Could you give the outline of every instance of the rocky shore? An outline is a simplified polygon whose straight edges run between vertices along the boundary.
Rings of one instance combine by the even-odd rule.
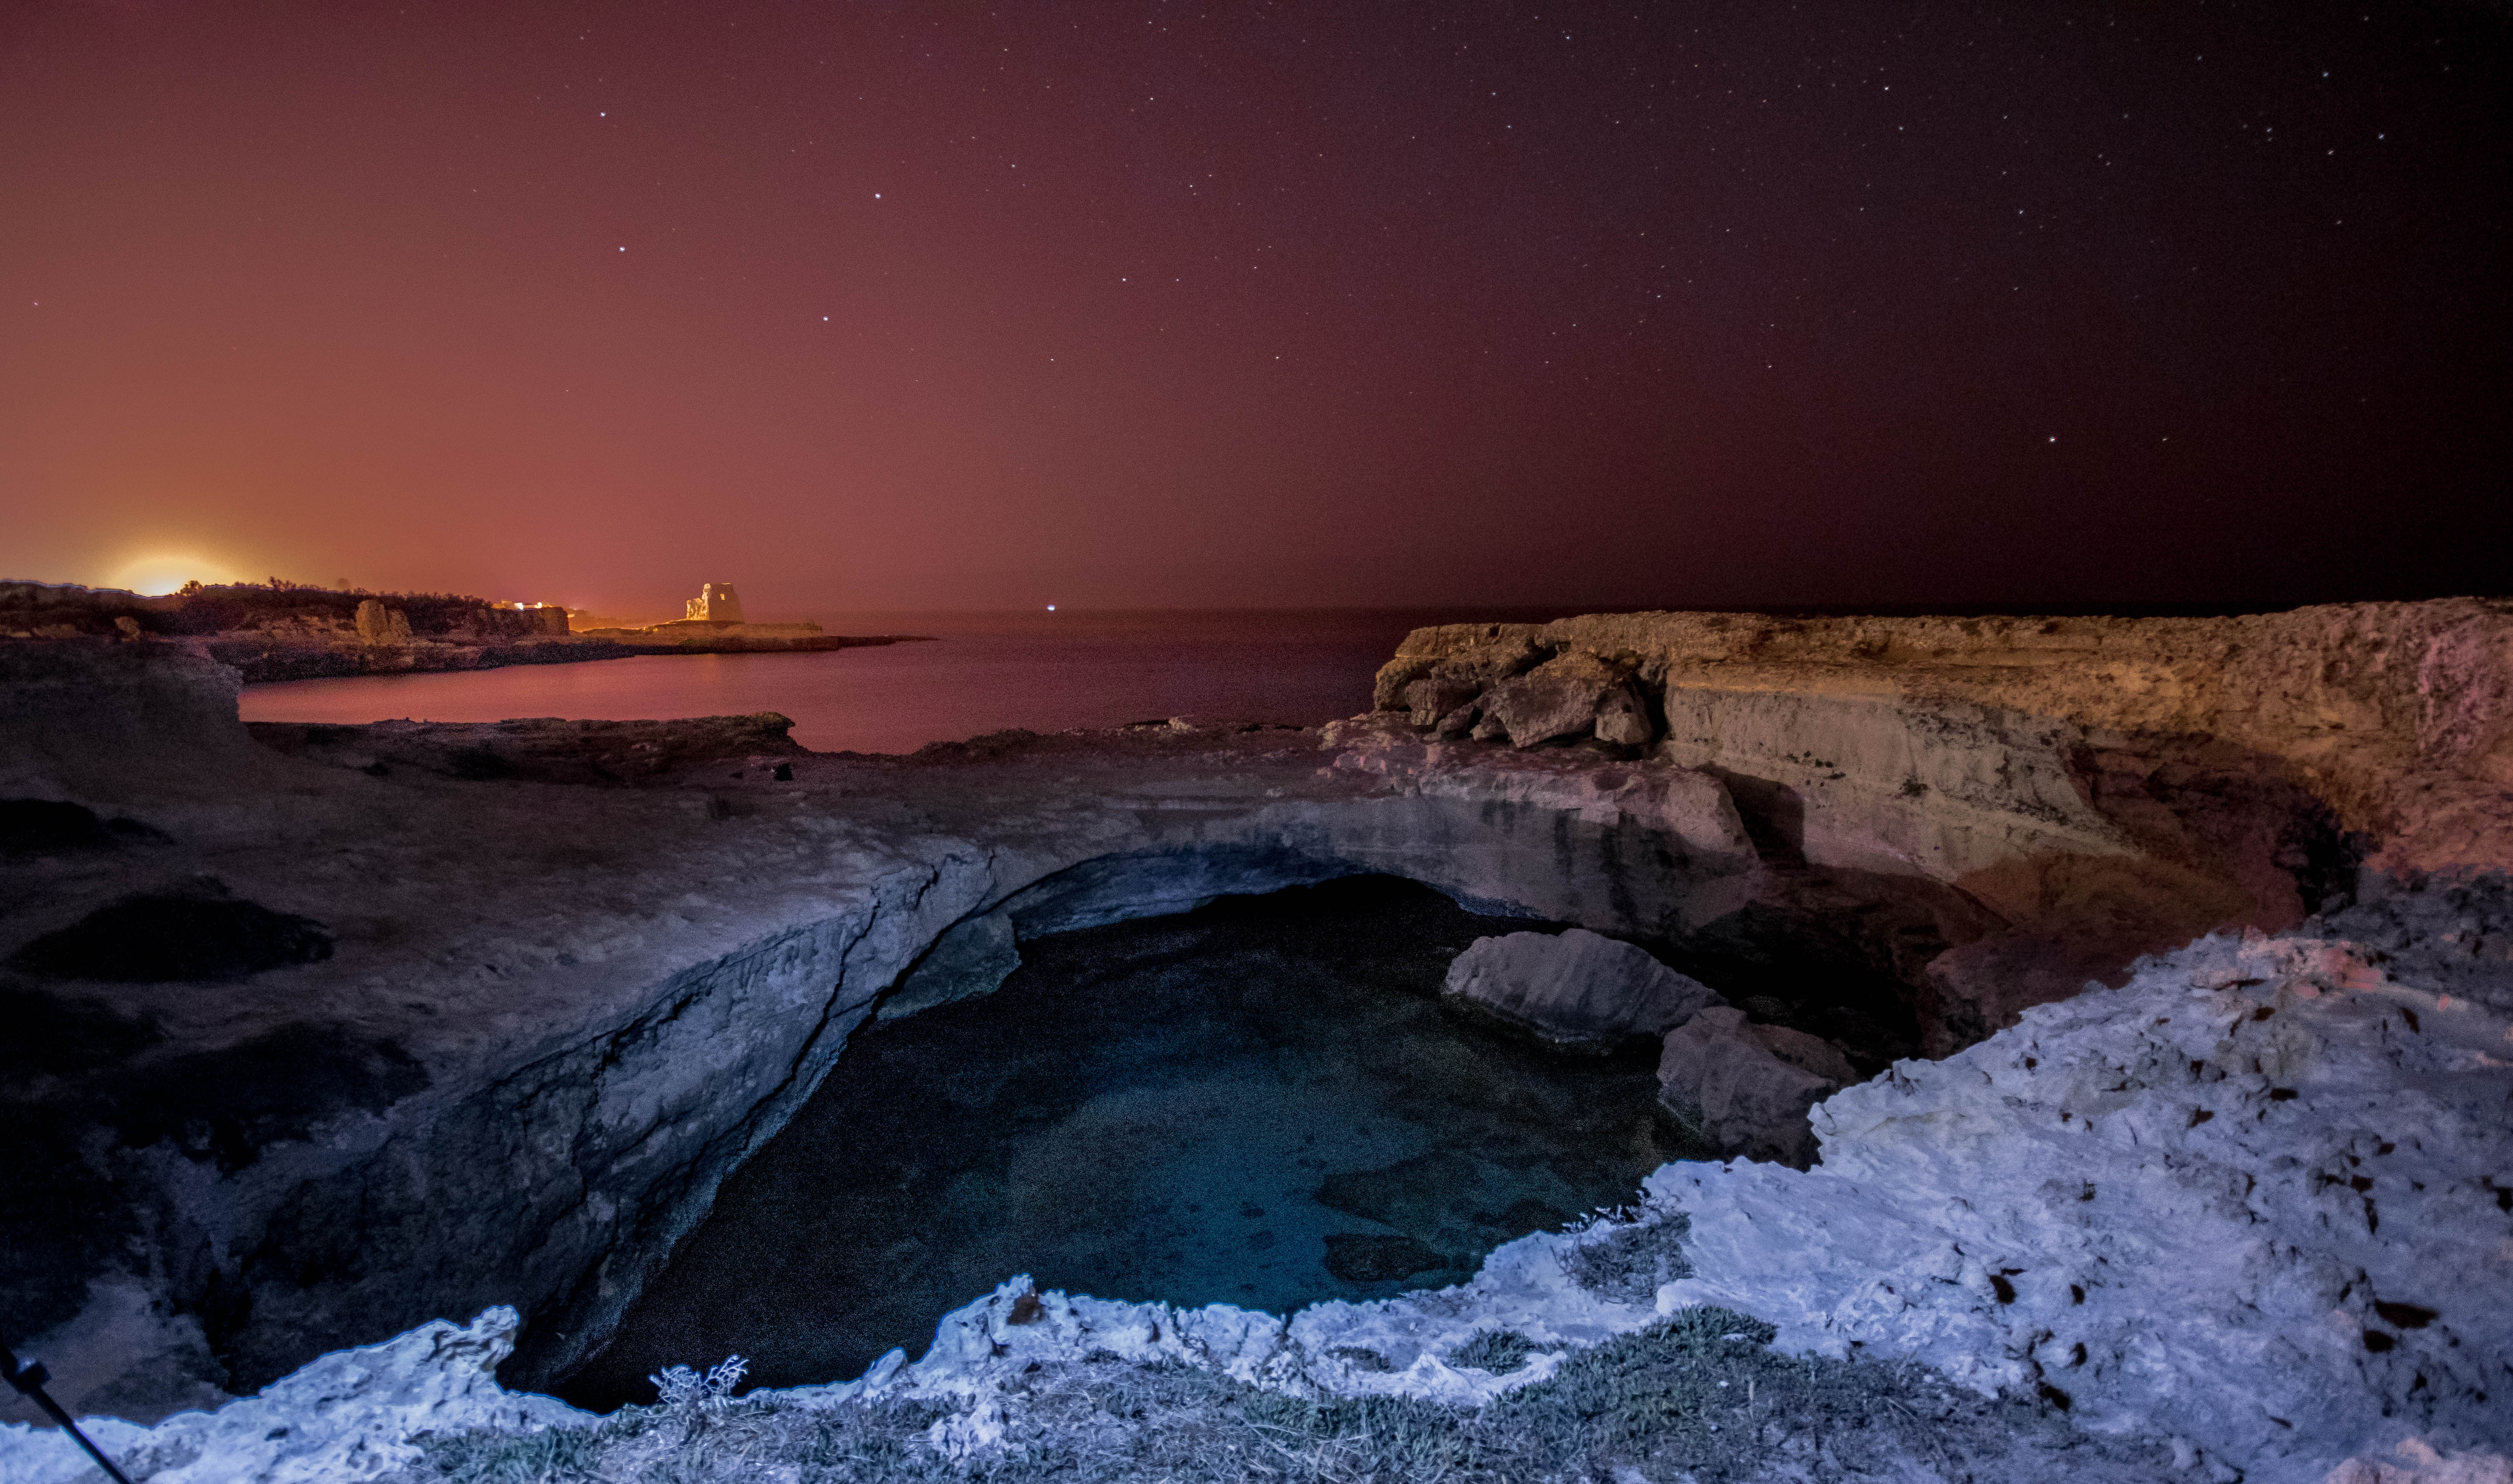
[[[2161,1458],[2193,1478],[2311,1479],[2397,1446],[2500,1452],[2513,1340],[2501,1283],[2512,1120],[2513,612],[2461,600],[2216,620],[1816,620],[1656,614],[1417,631],[1379,677],[1379,711],[1317,732],[1252,726],[986,738],[896,759],[802,753],[772,720],[246,731],[233,712],[239,674],[192,646],[141,639],[0,643],[1,995],[20,1027],[0,1082],[12,1127],[0,1319],[52,1366],[73,1407],[140,1422],[263,1388],[330,1349],[508,1304],[524,1314],[508,1384],[544,1386],[593,1351],[732,1171],[811,1095],[854,1028],[894,1000],[982,993],[1037,936],[1361,872],[1411,877],[1472,908],[1572,925],[1634,944],[1737,1003],[1689,1014],[1772,1056],[1798,1034],[1872,1076],[1814,1105],[1815,1164],[1672,1165],[1653,1179],[1640,1226],[1685,1218],[1681,1276],[1613,1299],[1570,1283],[1553,1234],[1504,1248],[1465,1289],[1276,1317],[1048,1302],[1054,1323],[1022,1329],[1011,1290],[946,1323],[994,1335],[858,1385],[931,1384],[998,1444],[1017,1421],[985,1391],[1031,1342],[1190,1360],[1266,1386],[1477,1399],[1542,1377],[1457,1370],[1440,1355],[1495,1327],[1561,1355],[1704,1302],[1770,1320],[1784,1350],[1914,1357],[1967,1385],[2037,1396],[2094,1433],[2173,1437]],[[170,975],[107,951],[152,924],[185,923],[217,950]],[[351,1427],[382,1471],[417,1457],[374,1407]],[[1916,1045],[1880,1051],[1859,1007],[1919,1026]],[[226,1456],[238,1476],[287,1477],[268,1448]],[[51,1459],[24,1433],[0,1436],[0,1459]],[[432,1349],[476,1370],[494,1339]],[[509,1398],[483,1425],[551,1420]]]
[[[488,669],[522,664],[578,662],[654,655],[817,652],[905,642],[911,635],[848,636],[820,633],[817,625],[672,624],[571,633],[564,608],[528,608],[434,594],[369,594],[300,586],[209,587],[162,597],[24,582],[0,582],[0,641],[57,642],[84,638],[104,642],[181,638],[240,675],[245,683]]]

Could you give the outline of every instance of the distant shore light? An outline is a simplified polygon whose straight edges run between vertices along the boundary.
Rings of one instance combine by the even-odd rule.
[[[232,575],[220,564],[181,555],[152,555],[132,560],[119,569],[112,580],[112,584],[141,595],[164,595],[174,593],[192,581],[215,584],[233,581]]]

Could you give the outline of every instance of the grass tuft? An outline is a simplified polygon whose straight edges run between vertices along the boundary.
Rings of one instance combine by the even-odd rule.
[[[1681,1248],[1690,1231],[1690,1215],[1676,1211],[1655,1221],[1646,1220],[1625,1223],[1609,1220],[1573,1234],[1575,1241],[1557,1255],[1565,1273],[1580,1287],[1613,1302],[1642,1306],[1654,1304],[1659,1285],[1693,1275],[1693,1267]]]
[[[1453,1367],[1484,1371],[1496,1376],[1506,1376],[1519,1370],[1539,1347],[1514,1331],[1484,1331],[1452,1350],[1446,1361]]]

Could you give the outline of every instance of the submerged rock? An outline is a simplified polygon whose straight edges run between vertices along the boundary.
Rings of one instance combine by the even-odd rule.
[[[1656,1037],[1681,1024],[1706,1007],[1726,1004],[1714,990],[1663,965],[1640,947],[1575,927],[1557,936],[1531,931],[1479,939],[1451,964],[1443,993],[1447,1003],[1566,1050],[1608,1051],[1637,1037]]]
[[[791,720],[778,712],[644,722],[530,718],[479,723],[420,723],[404,720],[352,725],[286,722],[246,724],[255,742],[276,753],[381,777],[407,770],[471,782],[499,781],[623,785],[729,782],[781,766],[808,751],[790,739]]]
[[[1809,1121],[1809,1108],[1858,1078],[1845,1055],[1822,1039],[1788,1027],[1748,1023],[1743,1011],[1724,1006],[1704,1010],[1665,1036],[1658,1069],[1661,1104],[1683,1129],[1728,1155],[1806,1167],[1815,1155],[1815,1140]]]
[[[1326,1268],[1338,1278],[1358,1284],[1403,1279],[1416,1274],[1443,1270],[1459,1264],[1413,1237],[1402,1235],[1333,1233],[1326,1236]]]

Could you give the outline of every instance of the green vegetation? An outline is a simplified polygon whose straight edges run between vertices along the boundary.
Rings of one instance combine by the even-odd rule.
[[[2088,1480],[2143,1478],[2154,1465],[2142,1450],[2075,1433],[2057,1412],[2027,1398],[1981,1399],[1914,1365],[1780,1356],[1768,1349],[1771,1327],[1725,1310],[1698,1307],[1568,1358],[1553,1377],[1478,1409],[1391,1397],[1309,1399],[1245,1385],[1211,1372],[1177,1365],[1133,1366],[1106,1355],[1009,1377],[977,1406],[1003,1417],[1003,1445],[953,1459],[928,1439],[955,1412],[924,1399],[810,1410],[775,1400],[731,1403],[693,1431],[681,1407],[626,1408],[582,1432],[430,1434],[420,1440],[435,1475],[454,1484],[707,1484],[775,1476],[811,1484],[904,1484],[962,1480],[1000,1484],[1219,1484],[1247,1480],[1370,1481],[1380,1484],[1540,1484],[1544,1481],[1840,1480],[1865,1474]],[[1498,1350],[1525,1338],[1493,1331],[1471,1343]]]

